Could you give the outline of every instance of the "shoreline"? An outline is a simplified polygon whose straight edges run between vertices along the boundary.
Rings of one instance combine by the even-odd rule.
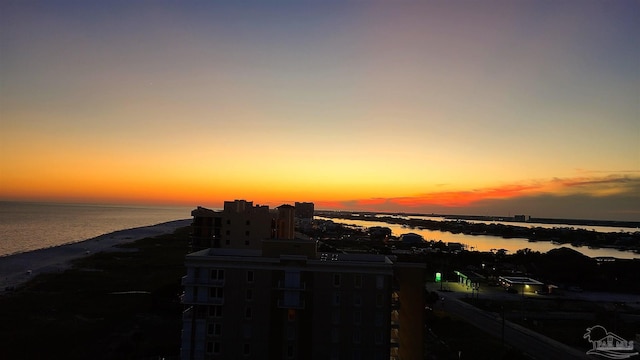
[[[179,228],[187,226],[191,223],[191,219],[181,219],[152,225],[120,230],[104,234],[96,237],[67,244],[19,253],[0,257],[0,293],[23,284],[40,274],[56,272],[61,272],[71,267],[71,262],[76,259],[96,253],[115,250],[114,246],[130,243],[142,239],[172,233]]]

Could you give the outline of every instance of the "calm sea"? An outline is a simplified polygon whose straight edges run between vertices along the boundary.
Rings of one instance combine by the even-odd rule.
[[[0,256],[70,243],[88,239],[107,233],[130,228],[153,225],[169,221],[191,218],[190,212],[195,207],[165,207],[68,204],[10,202],[0,202]]]

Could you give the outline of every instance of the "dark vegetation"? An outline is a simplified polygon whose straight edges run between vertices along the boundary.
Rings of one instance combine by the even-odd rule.
[[[14,292],[3,295],[0,299],[0,359],[142,359],[175,358],[179,357],[182,306],[178,296],[182,292],[181,277],[185,275],[184,258],[188,250],[189,228],[177,229],[174,234],[144,239],[120,247],[118,251],[100,253],[75,261],[72,268],[63,273],[40,275]]]

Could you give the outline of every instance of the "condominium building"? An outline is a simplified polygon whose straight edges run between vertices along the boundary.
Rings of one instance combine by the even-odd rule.
[[[366,254],[318,253],[315,240],[295,238],[293,231],[293,206],[280,206],[276,218],[276,236],[262,240],[260,248],[213,248],[197,251],[186,256],[187,275],[183,277],[184,293],[183,300],[184,306],[181,356],[183,360],[198,359],[423,359],[424,264],[398,263],[393,256]]]
[[[310,202],[295,202],[295,216],[297,219],[304,220],[313,220],[314,214],[314,203]]]
[[[201,207],[194,209],[191,214],[193,218],[192,227],[192,247],[194,251],[209,248],[231,248],[260,249],[262,240],[276,237],[275,233],[277,213],[270,210],[268,206],[253,205],[253,202],[242,200],[224,201],[224,207],[222,211],[217,211]]]

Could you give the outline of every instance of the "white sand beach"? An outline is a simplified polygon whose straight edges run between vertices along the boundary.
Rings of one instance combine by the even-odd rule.
[[[184,219],[148,226],[122,230],[106,234],[90,239],[74,243],[17,254],[0,257],[0,293],[17,286],[29,280],[38,274],[62,271],[69,268],[72,260],[100,252],[115,250],[114,246],[132,242],[145,238],[171,233],[177,229],[189,225],[192,219]]]

